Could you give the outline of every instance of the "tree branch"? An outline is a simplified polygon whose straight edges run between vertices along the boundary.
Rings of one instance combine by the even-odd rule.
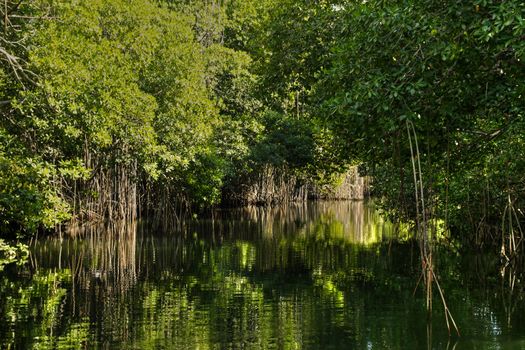
[[[8,17],[12,18],[29,19],[34,19],[51,20],[56,19],[59,17],[47,16],[31,16],[15,15],[11,15]]]

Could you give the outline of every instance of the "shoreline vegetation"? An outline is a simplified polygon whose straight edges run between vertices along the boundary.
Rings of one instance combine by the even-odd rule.
[[[309,199],[361,198],[369,193],[393,222],[411,223],[421,244],[422,265],[432,267],[432,240],[436,233],[429,223],[438,221],[464,249],[487,249],[501,255],[503,269],[523,270],[523,228],[525,224],[525,4],[513,1],[479,0],[465,4],[454,1],[374,1],[210,0],[193,2],[182,0],[121,0],[77,2],[62,0],[3,0],[0,9],[0,222],[0,265],[19,249],[6,242],[27,241],[37,234],[64,233],[67,227],[92,222],[133,222],[141,215],[168,229],[184,216],[219,205],[276,204]],[[434,271],[430,267],[424,279],[432,284]]]
[[[68,230],[86,224],[136,221],[140,215],[166,228],[178,224],[186,215],[217,205],[272,205],[315,198],[332,199],[363,198],[368,185],[348,160],[334,158],[333,144],[327,129],[317,124],[298,97],[269,97],[264,86],[265,54],[257,53],[252,40],[264,34],[257,31],[271,24],[275,4],[240,3],[235,1],[188,4],[184,1],[164,2],[143,0],[132,2],[119,1],[76,4],[66,1],[4,2],[2,38],[7,47],[0,57],[5,64],[1,70],[2,122],[0,126],[1,162],[1,236],[10,239],[28,239],[38,232],[67,234]],[[247,31],[255,37],[238,37]],[[289,111],[288,102],[297,105]]]

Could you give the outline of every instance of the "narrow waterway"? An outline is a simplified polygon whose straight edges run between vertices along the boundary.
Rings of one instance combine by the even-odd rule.
[[[218,211],[210,218],[194,222],[187,229],[169,234],[158,234],[150,230],[130,228],[118,235],[95,229],[83,238],[69,239],[48,238],[37,241],[31,248],[30,266],[0,273],[0,348],[207,349],[454,349],[525,349],[525,308],[518,284],[512,290],[506,282],[508,271],[503,271],[503,278],[496,258],[461,254],[449,244],[437,249],[437,271],[451,310],[462,333],[461,337],[449,337],[442,308],[436,294],[433,315],[428,323],[422,289],[416,287],[420,271],[418,247],[399,232],[364,202],[319,202],[271,209],[251,208]]]

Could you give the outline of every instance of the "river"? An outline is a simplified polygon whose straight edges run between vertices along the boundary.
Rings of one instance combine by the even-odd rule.
[[[63,239],[48,237],[32,243],[29,266],[9,269],[0,274],[0,347],[10,349],[32,348],[189,349],[525,349],[525,309],[520,284],[509,287],[510,271],[501,271],[497,257],[461,253],[456,244],[448,242],[436,248],[436,269],[450,309],[462,334],[449,336],[440,299],[436,292],[432,316],[427,318],[423,288],[417,285],[420,273],[420,260],[417,245],[379,215],[373,207],[363,202],[316,202],[275,208],[247,208],[214,211],[213,215],[168,234],[160,234],[150,229],[131,227],[116,233],[94,228],[82,237]]]

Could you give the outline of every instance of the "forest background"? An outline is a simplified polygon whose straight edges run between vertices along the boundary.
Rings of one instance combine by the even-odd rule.
[[[166,230],[183,216],[221,203],[272,202],[307,199],[310,187],[332,192],[352,167],[359,165],[360,174],[372,179],[370,190],[376,201],[393,220],[416,223],[426,217],[437,218],[455,237],[469,246],[502,248],[509,259],[520,255],[525,205],[525,100],[525,4],[519,1],[476,0],[471,2],[445,1],[242,0],[140,0],[76,1],[54,0],[2,0],[0,11],[0,249],[6,258],[17,254],[10,242],[27,239],[39,232],[55,232],[79,223],[149,218]],[[266,192],[271,187],[270,198],[252,192]],[[269,180],[261,185],[261,173]]]

